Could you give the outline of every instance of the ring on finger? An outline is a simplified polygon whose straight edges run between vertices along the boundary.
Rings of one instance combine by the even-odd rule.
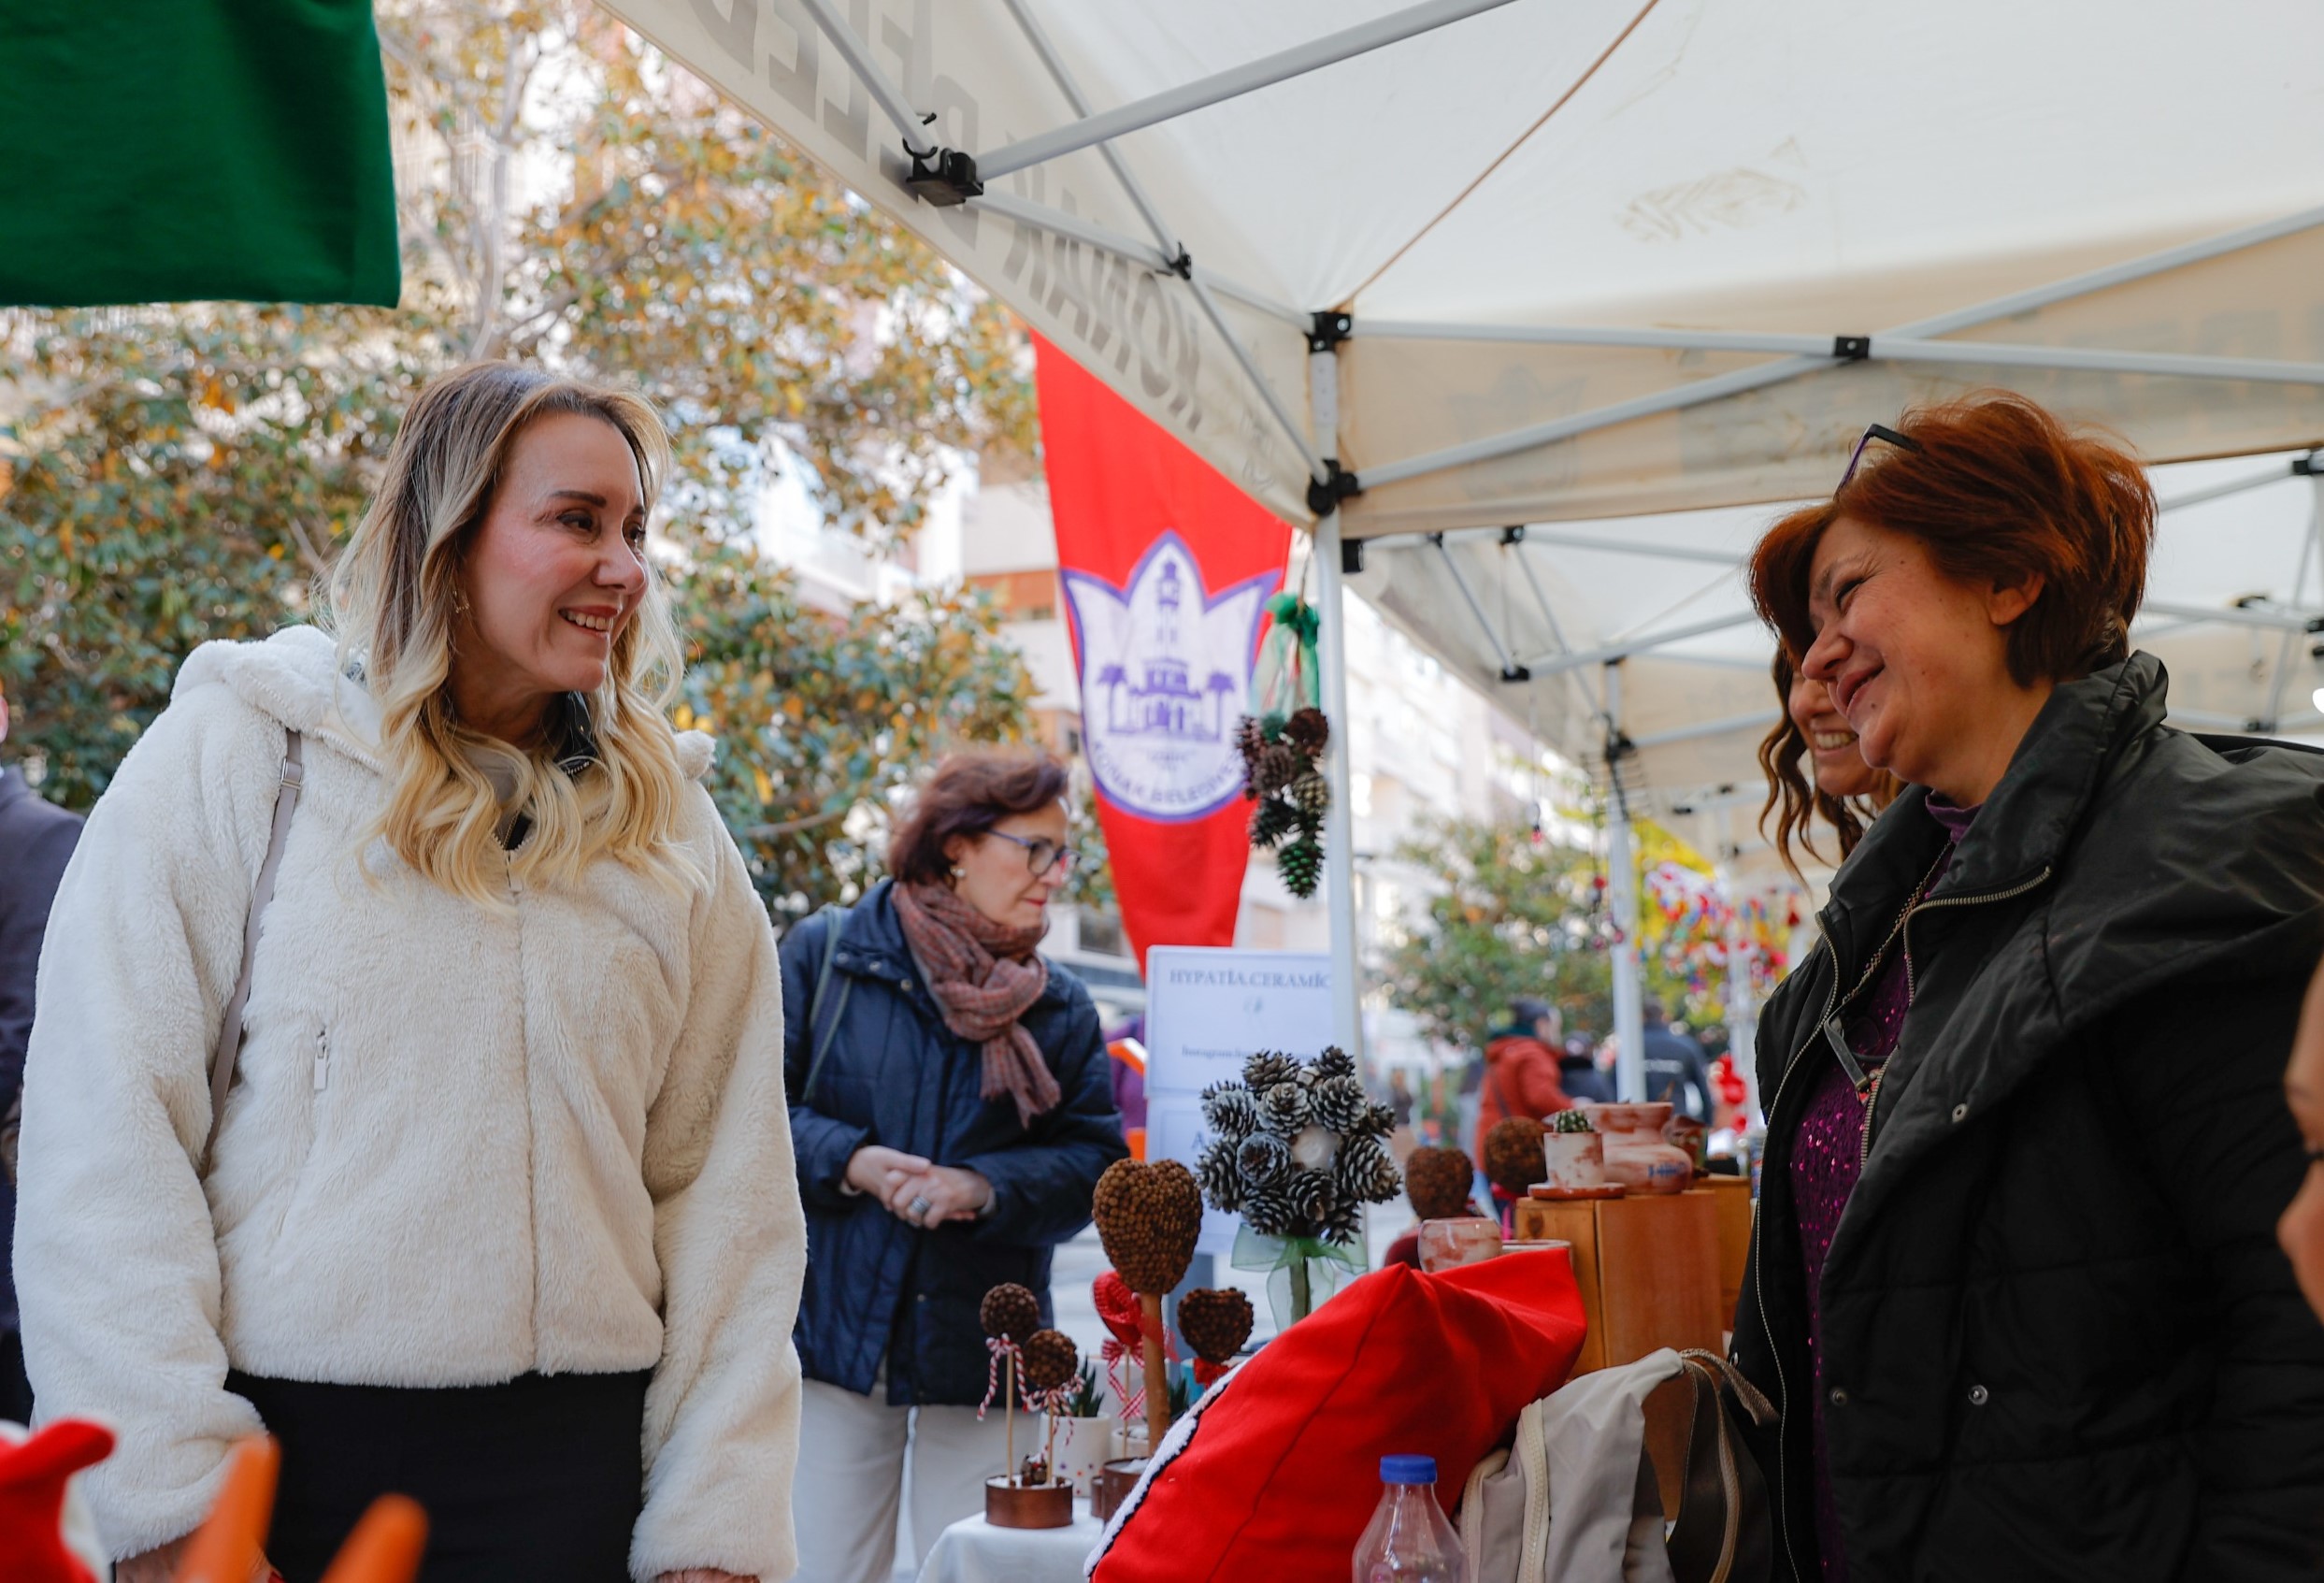
[[[930,1202],[924,1197],[915,1197],[908,1206],[909,1216],[914,1220],[924,1219],[931,1207]]]

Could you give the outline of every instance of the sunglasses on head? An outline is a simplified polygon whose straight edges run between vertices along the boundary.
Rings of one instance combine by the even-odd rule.
[[[1844,489],[1857,474],[1868,445],[1877,439],[1915,453],[1922,450],[1921,444],[1911,437],[1881,424],[1873,423],[1866,428],[1854,448],[1838,488]]]

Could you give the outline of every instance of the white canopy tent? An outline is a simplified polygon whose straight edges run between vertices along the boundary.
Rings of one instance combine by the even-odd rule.
[[[2293,479],[2324,429],[2324,10],[2300,0],[1915,6],[1886,0],[635,0],[606,4],[925,239],[1067,352],[1280,513],[1315,525],[1329,684],[1336,682],[1341,576],[1576,757],[1614,760],[1622,804],[1697,805],[1757,777],[1749,751],[1772,714],[1767,640],[1750,621],[1731,567],[1768,511],[1682,511],[1776,501],[1827,491],[1858,432],[1915,400],[2000,383],[2121,430],[2154,462],[2272,454],[2184,486]],[[2324,626],[2311,499],[2213,541],[2220,505],[2173,517],[2141,640],[2173,664],[2180,718],[2197,727],[2273,727],[2308,693],[2309,635]],[[1344,784],[1328,845],[1344,1040],[1356,1035]],[[1635,977],[1616,995],[1624,1050],[1637,1051]]]

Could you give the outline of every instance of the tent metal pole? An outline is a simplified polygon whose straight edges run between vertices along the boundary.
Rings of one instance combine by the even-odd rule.
[[[1521,540],[1516,546],[1515,559],[1560,655],[1570,654],[1572,649],[1552,603],[1548,598]],[[1604,724],[1608,718],[1603,698],[1595,693],[1586,680],[1586,669],[1569,669],[1585,707]]]
[[[1642,750],[1743,731],[1763,730],[1783,719],[1781,711],[1767,710],[1650,734],[1632,739],[1632,747]]]
[[[2144,602],[2141,612],[2182,620],[2194,624],[2213,624],[2260,628],[2296,634],[2317,631],[2324,621],[2324,613],[2295,611],[2282,612],[2242,607],[2222,609],[2151,599]]]
[[[1511,325],[1366,320],[1358,316],[1351,333],[1359,338],[1581,346],[1784,354],[1830,357],[1833,337],[1794,333],[1731,332],[1618,326]]]
[[[1605,664],[1604,695],[1608,701],[1608,767],[1610,792],[1607,812],[1608,853],[1608,907],[1618,938],[1614,943],[1612,978],[1616,1060],[1616,1096],[1626,1103],[1644,1101],[1641,968],[1637,946],[1637,863],[1630,813],[1621,776],[1619,724],[1623,709],[1621,666],[1618,660]]]
[[[1325,815],[1325,856],[1335,1041],[1364,1068],[1365,1057],[1361,1008],[1360,963],[1357,950],[1351,782],[1352,732],[1347,699],[1346,607],[1341,515],[1336,510],[1321,516],[1314,525],[1313,552],[1318,578],[1318,643],[1322,702],[1333,738],[1324,767],[1331,796]],[[1324,351],[1310,353],[1311,410],[1315,424],[1313,444],[1328,453],[1337,449],[1338,368],[1335,353]]]
[[[1087,119],[1093,114],[1090,104],[1025,0],[1004,0],[1010,13],[1077,117]],[[1161,219],[1157,209],[1111,142],[1099,144],[1099,151],[1153,233],[1158,245],[1169,254],[1180,252],[1181,240]]]
[[[1628,656],[1682,640],[1757,623],[1757,613],[1746,610],[1584,651],[1544,655],[1523,662],[1536,679],[1577,667],[1602,664],[1610,666]]]
[[[1524,671],[1514,665],[1508,648],[1495,629],[1452,552],[1440,540],[1435,546],[1445,568],[1495,653],[1504,681],[1519,681],[1528,679]]]
[[[1211,290],[1189,270],[1185,278],[1201,309],[1275,421],[1300,455],[1313,480],[1319,484],[1328,482],[1329,473],[1305,429],[1293,416],[1240,337],[1234,333]]]
[[[834,0],[800,0],[890,121],[900,130],[906,151],[917,158],[935,154],[938,145],[925,135],[926,122],[912,108],[897,86],[882,71],[838,9]]]
[[[2159,502],[2158,511],[2166,513],[2300,476],[2299,468],[2281,466],[2268,472],[2204,487]]]
[[[2294,659],[2295,648],[2303,635],[2287,629],[2281,637],[2267,703],[2261,720],[2266,730],[2279,729],[2282,710]],[[2315,497],[2307,530],[2302,536],[2300,554],[2289,592],[2289,602],[2297,609],[2302,599],[2319,533],[2324,531],[2324,480],[2317,480],[2317,492]]]
[[[1057,234],[1123,258],[1157,274],[1176,274],[1174,256],[1157,248],[1080,217],[1009,194],[989,192],[965,200],[967,207],[985,209],[1015,223]],[[1192,276],[1220,294],[1258,309],[1306,335],[1313,318],[1247,285],[1222,277],[1198,265],[1193,266]]]
[[[1175,118],[1508,4],[1510,0],[1426,0],[1427,2],[1153,95],[977,156],[979,174],[987,180]],[[826,6],[831,0],[810,0]]]

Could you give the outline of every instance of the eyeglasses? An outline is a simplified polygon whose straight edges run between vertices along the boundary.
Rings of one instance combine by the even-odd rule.
[[[1037,878],[1045,875],[1054,867],[1062,863],[1065,874],[1070,874],[1080,859],[1080,854],[1071,847],[1052,842],[1046,838],[1022,838],[995,829],[984,833],[1025,848],[1028,871]]]
[[[1838,489],[1844,489],[1856,475],[1867,448],[1872,441],[1878,439],[1915,453],[1922,451],[1921,443],[1911,437],[1880,424],[1869,425],[1855,446]]]

